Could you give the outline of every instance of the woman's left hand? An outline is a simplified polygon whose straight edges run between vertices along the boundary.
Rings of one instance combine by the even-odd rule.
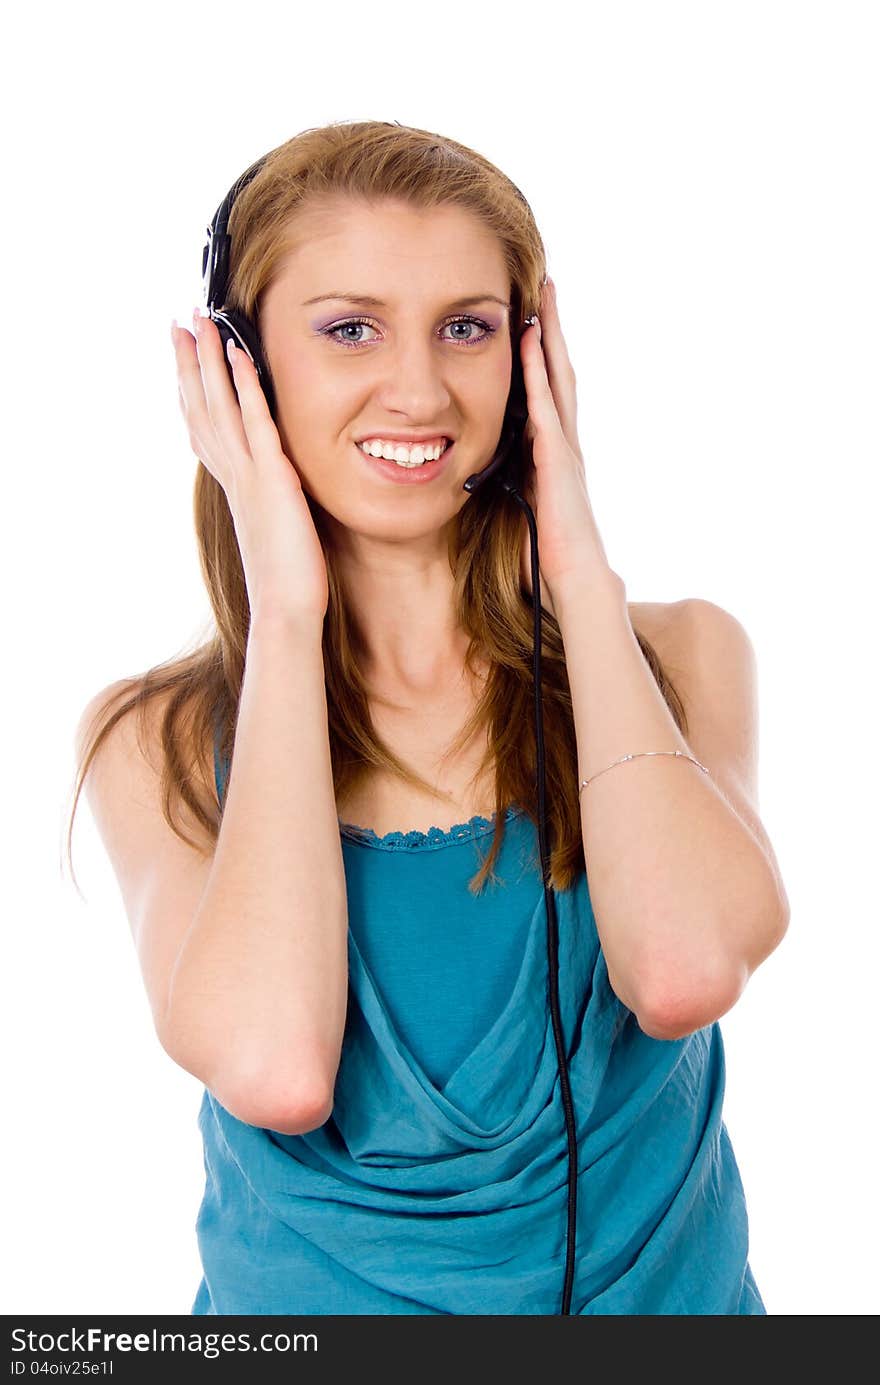
[[[557,607],[567,591],[611,572],[587,492],[585,469],[576,428],[576,380],[562,333],[552,279],[543,286],[539,314],[541,335],[536,324],[529,327],[522,336],[520,346],[528,409],[526,438],[533,442],[534,482],[526,485],[523,494],[534,512],[537,532],[542,605],[558,618]],[[529,528],[523,515],[522,575],[528,593],[532,592]]]

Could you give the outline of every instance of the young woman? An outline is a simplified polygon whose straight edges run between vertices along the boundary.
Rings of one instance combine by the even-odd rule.
[[[745,1196],[722,1115],[725,1061],[718,1022],[786,932],[789,902],[757,810],[755,666],[750,641],[737,620],[707,600],[628,604],[623,579],[609,566],[590,502],[576,419],[575,383],[539,233],[524,197],[488,160],[454,141],[394,123],[359,121],[306,131],[272,152],[232,205],[229,305],[257,324],[275,395],[275,419],[249,356],[231,352],[232,379],[214,321],[172,330],[183,414],[198,466],[194,504],[199,550],[217,633],[196,652],[100,691],[79,722],[79,792],[90,769],[90,802],[122,889],[161,1043],[201,1083],[206,1189],[196,1228],[204,1271],[193,1314],[558,1314],[566,1245],[567,1149],[556,1051],[548,1013],[545,899],[538,851],[529,533],[522,513],[491,480],[470,495],[462,483],[491,462],[506,422],[518,352],[529,413],[512,465],[537,519],[543,622],[543,708],[551,882],[557,893],[560,1012],[577,1130],[576,1263],[571,1314],[764,1314],[749,1262]]]

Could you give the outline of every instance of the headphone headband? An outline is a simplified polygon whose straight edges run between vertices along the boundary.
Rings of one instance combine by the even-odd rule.
[[[227,343],[230,339],[249,356],[255,368],[273,420],[277,422],[275,391],[256,325],[241,313],[226,307],[229,274],[231,239],[227,229],[232,207],[237,196],[259,171],[267,158],[265,154],[247,169],[231,187],[217,209],[207,229],[207,238],[202,255],[202,269],[204,298],[207,315],[214,321],[221,339],[230,380],[234,383],[234,376],[226,352]]]
[[[228,223],[234,201],[242,190],[253,178],[264,164],[266,156],[263,156],[245,171],[232,186],[217,209],[207,229],[207,240],[203,249],[202,264],[206,305],[209,311],[215,307],[224,307],[228,285],[230,237],[227,231]]]

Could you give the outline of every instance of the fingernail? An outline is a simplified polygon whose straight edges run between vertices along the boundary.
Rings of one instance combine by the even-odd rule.
[[[540,318],[536,314],[536,327],[539,343],[542,339],[542,332]]]
[[[201,334],[202,327],[204,319],[203,318],[199,307],[195,307],[193,311],[193,330],[197,336]]]

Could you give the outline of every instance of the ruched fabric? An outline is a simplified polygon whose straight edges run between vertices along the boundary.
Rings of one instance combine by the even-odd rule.
[[[567,1212],[567,1142],[548,998],[546,920],[536,826],[513,806],[504,814],[504,843],[491,881],[477,897],[467,890],[495,823],[478,817],[449,830],[377,835],[340,823],[349,907],[349,985],[347,1018],[331,1116],[320,1129],[292,1137],[239,1121],[205,1088],[199,1114],[207,1183],[196,1226],[203,1271],[192,1314],[556,1314],[561,1311]],[[571,1314],[765,1314],[748,1261],[748,1221],[742,1184],[722,1113],[726,1064],[717,1023],[675,1042],[647,1037],[610,987],[584,874],[569,891],[557,893],[560,1007],[576,1118],[578,1157],[577,1253]],[[220,801],[225,768],[217,763]]]

